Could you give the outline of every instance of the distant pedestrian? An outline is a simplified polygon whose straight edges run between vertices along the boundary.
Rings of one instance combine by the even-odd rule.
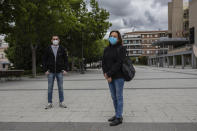
[[[106,47],[103,54],[102,65],[102,67],[104,75],[105,78],[108,82],[115,111],[115,115],[107,121],[111,122],[110,125],[111,126],[115,126],[121,124],[123,120],[122,114],[123,112],[123,94],[124,80],[123,73],[121,69],[122,64],[124,59],[126,56],[126,50],[123,46],[122,44],[122,40],[121,35],[119,31],[111,31],[109,37],[109,46]]]
[[[59,46],[60,40],[58,36],[53,36],[51,41],[52,43],[52,45],[48,46],[45,51],[44,53],[43,60],[43,68],[48,78],[48,103],[45,108],[46,109],[52,108],[53,107],[52,100],[54,83],[55,77],[57,80],[58,89],[59,95],[59,106],[63,108],[67,108],[67,106],[63,103],[64,99],[63,84],[63,75],[65,75],[67,74],[68,60],[66,51],[64,47],[60,45]]]

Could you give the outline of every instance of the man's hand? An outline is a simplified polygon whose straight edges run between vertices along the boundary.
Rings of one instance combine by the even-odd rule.
[[[109,78],[108,77],[106,73],[104,73],[104,74],[105,79]]]
[[[112,78],[110,77],[106,79],[108,80],[107,81],[110,83],[112,82]]]
[[[49,71],[47,71],[46,70],[45,75],[48,75],[49,73]]]
[[[68,74],[67,73],[64,69],[63,74],[64,75]]]

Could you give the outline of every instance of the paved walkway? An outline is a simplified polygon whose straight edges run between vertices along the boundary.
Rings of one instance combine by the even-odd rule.
[[[45,110],[44,107],[47,102],[47,80],[45,76],[40,76],[34,79],[25,78],[19,81],[0,82],[0,122],[57,122],[76,123],[74,122],[83,123],[99,123],[105,125],[108,118],[115,114],[114,113],[112,103],[107,83],[104,79],[101,70],[89,70],[83,75],[75,73],[70,73],[64,77],[64,86],[65,102],[69,109],[62,109],[58,107],[58,96],[57,87],[55,83],[54,99],[53,99],[55,107],[50,110]],[[124,122],[126,123],[119,127],[121,128],[125,126],[128,127],[132,126],[127,123],[164,123],[163,127],[167,123],[191,123],[195,124],[197,120],[197,69],[174,69],[140,66],[136,67],[137,72],[134,80],[130,82],[125,83],[124,96]],[[7,123],[0,123],[0,129],[6,127]],[[192,127],[191,130],[193,129],[197,130],[197,126],[187,126],[185,127]],[[138,125],[133,124],[134,127]],[[101,130],[105,130],[103,127]],[[148,124],[145,128],[147,129]]]

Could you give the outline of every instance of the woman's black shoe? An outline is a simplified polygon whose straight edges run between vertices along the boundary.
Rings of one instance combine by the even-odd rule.
[[[109,126],[116,126],[120,124],[122,124],[122,120],[124,119],[120,118],[117,118],[109,124],[111,125]]]
[[[116,116],[111,117],[113,118],[108,119],[109,122],[111,122],[115,120],[116,118]]]

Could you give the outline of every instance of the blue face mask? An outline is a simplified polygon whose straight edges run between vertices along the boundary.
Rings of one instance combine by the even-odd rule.
[[[109,39],[108,39],[111,45],[115,45],[116,44],[118,39],[114,37],[109,37]]]

